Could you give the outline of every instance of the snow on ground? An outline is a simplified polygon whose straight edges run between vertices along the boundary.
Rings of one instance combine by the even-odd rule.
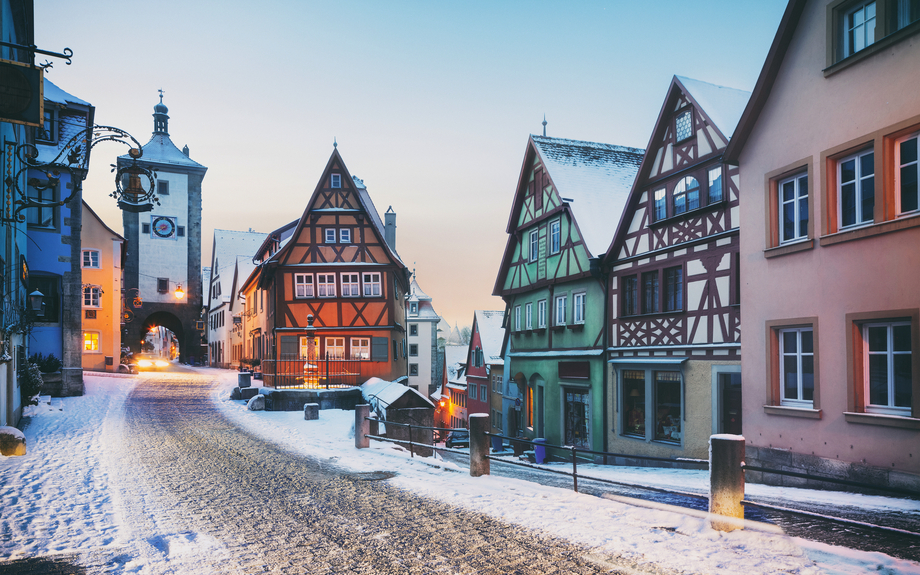
[[[920,563],[791,538],[772,526],[748,523],[743,531],[723,533],[710,529],[704,513],[621,498],[606,499],[514,479],[491,476],[472,478],[466,468],[432,458],[410,458],[408,451],[391,444],[372,440],[370,449],[354,449],[354,412],[335,410],[321,411],[318,421],[304,421],[302,412],[249,412],[243,403],[229,400],[229,392],[236,382],[236,372],[200,369],[221,382],[211,397],[231,421],[259,436],[295,452],[328,461],[352,471],[396,471],[390,484],[587,546],[599,556],[614,554],[632,558],[637,564],[651,562],[685,572],[712,574],[741,573],[851,574],[877,572],[892,574],[920,574]],[[108,447],[116,444],[123,419],[123,403],[137,378],[85,376],[87,395],[77,398],[65,398],[30,410],[31,422],[27,428],[28,456],[0,458],[0,561],[66,553],[86,554],[114,546],[142,549],[157,537],[174,538],[167,518],[158,523],[165,533],[140,533],[126,520],[118,478],[127,472]],[[587,466],[578,466],[585,474],[625,482],[705,492],[708,472]],[[919,503],[892,498],[848,495],[801,489],[748,485],[751,495],[842,504],[872,509],[920,513]],[[158,573],[178,569],[175,556],[142,553],[139,561],[124,566],[125,571]],[[198,553],[219,553],[218,542],[189,541]],[[153,510],[165,517],[167,509]]]

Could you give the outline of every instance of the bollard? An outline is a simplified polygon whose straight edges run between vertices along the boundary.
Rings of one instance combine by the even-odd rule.
[[[709,518],[712,529],[723,531],[731,531],[743,528],[744,509],[741,502],[744,497],[744,483],[743,466],[745,450],[745,438],[739,435],[720,434],[710,436],[710,469]]]
[[[366,404],[355,406],[355,445],[356,449],[369,448],[370,439],[366,436],[369,434],[369,426],[370,422],[367,418],[370,411],[370,405]]]
[[[470,476],[477,477],[490,474],[490,460],[488,459],[490,442],[488,436],[484,434],[491,428],[490,421],[490,414],[477,413],[469,415],[470,445]]]

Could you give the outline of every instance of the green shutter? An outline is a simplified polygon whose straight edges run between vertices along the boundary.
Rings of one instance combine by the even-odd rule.
[[[372,337],[371,360],[374,361],[388,361],[388,345],[386,337]]]

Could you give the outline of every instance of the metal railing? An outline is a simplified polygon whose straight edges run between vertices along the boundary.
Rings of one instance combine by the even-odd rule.
[[[363,419],[371,422],[371,431],[375,423],[387,426],[393,425],[408,428],[408,438],[404,439],[381,436],[373,433],[365,435],[367,438],[409,446],[410,452],[410,456],[414,458],[416,446],[421,448],[467,455],[467,453],[462,451],[438,446],[437,443],[444,440],[447,433],[454,431],[468,431],[464,428],[446,428],[432,427],[409,424],[380,420],[373,417],[367,417]],[[432,431],[432,444],[413,442],[413,430]]]
[[[278,359],[262,359],[261,364],[264,385],[278,389],[323,389],[355,387],[363,381],[361,373],[362,361],[358,359],[346,359],[328,355],[315,358],[303,356],[283,356]]]

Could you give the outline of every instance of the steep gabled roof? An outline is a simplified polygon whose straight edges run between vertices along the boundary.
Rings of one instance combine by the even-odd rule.
[[[85,200],[82,200],[83,207],[91,214],[92,214],[102,227],[106,229],[110,233],[117,239],[123,242],[127,240],[120,234],[116,232],[104,222],[88,204]]]
[[[474,329],[478,330],[486,364],[503,364],[502,345],[505,331],[503,327],[504,311],[480,310],[475,310],[474,314],[475,324]]]
[[[681,76],[675,76],[674,81],[683,87],[686,94],[709,119],[727,140],[731,139],[739,120],[751,96],[751,92],[717,85]]]
[[[726,163],[737,165],[742,150],[756,123],[760,113],[766,103],[806,4],[806,0],[790,0],[783,15],[777,31],[766,58],[762,69],[748,103],[741,115],[735,134],[723,153],[723,159]]]

